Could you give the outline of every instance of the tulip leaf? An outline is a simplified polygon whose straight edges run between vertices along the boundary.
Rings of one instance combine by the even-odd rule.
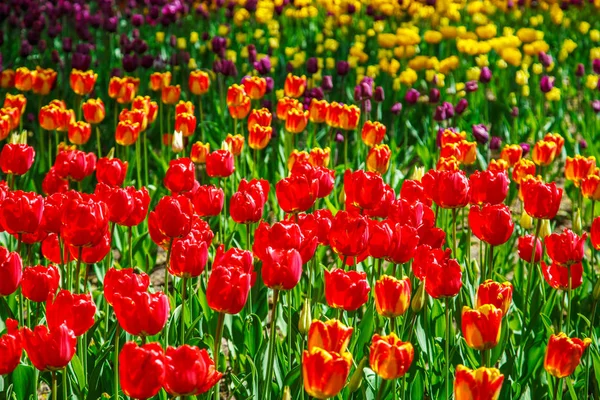
[[[245,332],[244,339],[246,348],[250,355],[252,359],[257,355],[262,343],[262,322],[260,318],[255,314],[251,314],[246,318],[245,325]]]
[[[85,388],[86,384],[86,377],[84,373],[83,366],[78,356],[79,355],[74,355],[69,367],[73,372],[75,375],[79,389],[79,390],[83,390]]]
[[[34,367],[27,365],[21,364],[12,372],[13,387],[17,400],[27,400],[34,395],[33,390],[33,384],[35,377],[35,371]]]

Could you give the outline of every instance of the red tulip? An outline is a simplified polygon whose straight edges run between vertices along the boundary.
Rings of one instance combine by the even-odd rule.
[[[600,250],[600,217],[596,217],[593,221],[591,226],[590,229],[590,235],[591,243],[595,250]]]
[[[302,264],[306,264],[313,256],[316,249],[318,239],[313,235],[305,236],[300,226],[288,220],[284,220],[276,223],[271,226],[264,222],[260,223],[254,234],[254,238],[253,251],[256,256],[263,261],[271,258],[267,253],[268,247],[287,250],[294,249],[298,251],[302,260]]]
[[[170,307],[168,297],[162,292],[153,293],[143,292],[129,292],[127,293],[115,293],[113,299],[113,307],[118,321],[120,325],[124,330],[132,335],[150,336],[158,334],[164,327],[169,317]]]
[[[224,178],[228,177],[233,174],[235,169],[234,164],[234,156],[229,150],[217,150],[207,155],[206,160],[206,171],[209,177],[215,177]]]
[[[565,266],[557,263],[547,264],[543,261],[541,263],[541,267],[544,278],[549,285],[555,289],[568,290],[569,286],[569,273],[571,280],[571,289],[577,289],[582,283],[583,268],[581,263],[573,264],[569,266]]]
[[[14,371],[20,362],[23,347],[22,344],[21,336],[18,329],[18,323],[16,320],[8,318],[5,323],[7,330],[5,334],[0,337],[0,375],[8,374]]]
[[[393,202],[390,207],[388,214],[390,220],[404,225],[408,225],[418,229],[424,226],[433,227],[435,224],[435,215],[430,207],[423,203],[417,200],[412,202],[406,199],[400,198]]]
[[[109,211],[109,220],[112,222],[122,226],[137,226],[146,218],[150,201],[150,198],[147,189],[143,186],[139,191],[132,186],[122,189],[118,187],[110,187],[100,182],[96,187],[95,193],[99,199],[106,203]]]
[[[344,270],[335,268],[330,271],[325,270],[325,294],[327,302],[330,307],[343,309],[347,311],[355,311],[367,302],[370,288],[366,278],[366,273],[362,272],[352,271],[345,272]]]
[[[560,264],[565,266],[569,266],[575,263],[580,263],[584,256],[584,245],[587,237],[587,233],[583,233],[581,237],[577,235],[569,229],[564,229],[563,233],[559,234],[554,233],[545,238],[545,244],[547,249],[548,255],[554,263]]]
[[[24,270],[21,286],[23,296],[33,302],[45,302],[48,298],[49,295],[54,296],[59,286],[60,280],[59,270],[54,265],[45,266],[39,265],[37,266],[29,267]]]
[[[425,274],[425,289],[430,296],[434,298],[447,297],[452,297],[458,294],[462,286],[462,274],[461,267],[455,259],[450,259],[450,251],[443,251],[438,249],[434,249],[430,251],[428,258],[428,264]]]
[[[295,162],[291,170],[291,175],[302,175],[306,176],[308,180],[312,182],[315,178],[318,182],[319,186],[317,194],[317,198],[325,198],[332,192],[335,182],[334,175],[334,171],[320,166],[314,166],[307,162]]]
[[[533,245],[535,237],[529,234],[518,238],[518,243],[517,247],[519,256],[524,262],[530,263],[532,259],[533,255]],[[535,251],[535,257],[534,262],[536,263],[540,261],[542,253],[542,241],[538,238],[536,242]]]
[[[50,195],[56,193],[63,193],[69,190],[69,181],[66,179],[59,176],[54,167],[51,167],[47,174],[44,177],[42,181],[42,192],[47,195]]]
[[[99,241],[89,246],[83,247],[77,247],[66,244],[72,259],[77,260],[81,259],[82,262],[86,264],[93,264],[98,263],[104,259],[111,249],[111,236],[110,231],[107,230],[104,235]]]
[[[208,259],[208,252],[207,243],[203,241],[199,241],[189,236],[185,238],[176,240],[173,245],[169,266],[169,273],[175,276],[187,278],[194,277],[198,277],[203,272]]]
[[[224,200],[224,193],[222,189],[212,185],[204,185],[198,187],[194,192],[192,200],[193,202],[194,209],[197,215],[201,217],[207,217],[216,216],[220,214],[223,208]]]
[[[291,175],[290,177],[281,179],[276,185],[276,197],[281,208],[287,213],[296,213],[306,211],[312,207],[318,197],[319,191],[319,180],[315,177],[309,177],[305,175]]]
[[[299,252],[295,249],[283,249],[268,247],[264,256],[262,268],[262,277],[266,286],[273,289],[282,290],[290,290],[294,288],[300,280],[302,273],[302,259]]]
[[[25,144],[15,144],[7,143],[2,149],[0,153],[0,168],[4,174],[22,175],[26,173],[32,166],[35,156],[35,152],[34,148]]]
[[[14,252],[10,252],[5,248],[0,246],[0,296],[7,296],[15,292],[19,286],[22,278],[23,270],[22,260],[18,253]]]
[[[523,197],[524,209],[532,218],[547,219],[553,219],[556,215],[559,209],[563,191],[562,189],[556,187],[555,183],[546,184],[535,179],[529,179],[522,181],[521,190]]]
[[[583,340],[577,338],[570,338],[563,331],[558,334],[553,334],[549,339],[544,361],[544,368],[549,374],[560,379],[561,378],[567,377],[575,372],[575,370],[580,363],[585,350],[591,345],[593,339],[587,338]]]
[[[159,343],[150,343],[139,346],[134,342],[128,342],[123,347],[119,355],[119,379],[123,392],[128,396],[135,399],[145,400],[154,396],[159,392],[165,381],[165,359],[163,349]]]
[[[389,261],[396,264],[403,264],[409,262],[414,256],[416,248],[419,243],[419,236],[416,229],[407,225],[402,225],[398,224],[391,224],[392,232],[391,244],[387,251],[386,258]]]
[[[484,171],[477,171],[472,174],[469,179],[470,197],[471,204],[482,204],[486,203],[493,204],[498,204],[503,203],[508,193],[509,183],[508,175],[505,171],[497,172],[488,170]]]
[[[382,197],[376,207],[368,210],[364,210],[364,215],[373,218],[381,218],[385,219],[389,217],[389,213],[396,198],[395,191],[388,185],[384,183],[384,189]],[[351,211],[355,209],[354,207],[350,207],[346,210]],[[357,213],[361,210],[356,209]]]
[[[195,180],[195,167],[190,158],[178,158],[170,161],[169,167],[163,180],[164,186],[174,194],[191,190],[193,188]]]
[[[329,234],[332,226],[333,216],[328,209],[320,209],[315,211],[311,214],[297,214],[298,223],[303,233],[308,237],[316,237],[320,245],[329,245]]]
[[[73,294],[66,290],[61,290],[57,295],[49,298],[46,304],[46,319],[48,326],[51,330],[58,329],[64,324],[77,336],[81,336],[93,326],[96,307],[90,294]]]
[[[242,178],[237,192],[232,196],[230,204],[230,213],[233,220],[238,223],[253,223],[257,222],[262,218],[264,206],[267,202],[269,190],[269,182],[263,179],[254,179],[249,182]]]
[[[106,273],[104,280],[104,296],[107,302],[112,305],[117,294],[122,295],[138,292],[146,292],[150,283],[150,279],[148,275],[144,273],[138,273],[132,268],[127,268],[119,270],[115,268],[110,268]]]
[[[99,183],[103,183],[108,185],[117,187],[122,186],[127,173],[128,164],[126,161],[122,161],[118,158],[113,158],[103,157],[98,160],[96,168],[96,177]]]
[[[384,192],[384,183],[381,175],[373,172],[367,172],[360,170],[353,172],[347,170],[344,175],[344,189],[346,197],[345,202],[347,207],[352,206],[367,210],[375,208],[382,199]]]
[[[514,225],[509,207],[503,204],[494,205],[486,204],[482,206],[472,206],[469,213],[469,224],[473,232],[476,237],[492,246],[497,246],[507,242],[514,230]]]
[[[464,306],[462,312],[461,327],[463,336],[468,346],[474,349],[482,351],[494,348],[499,342],[501,334],[501,327],[503,311],[492,304],[484,304],[476,309],[472,309],[468,306]]]
[[[224,248],[222,244],[217,250],[208,283],[206,293],[208,304],[215,311],[224,313],[233,314],[239,313],[245,304],[251,287],[255,279],[255,274],[253,268],[253,260],[252,253],[235,248],[230,249],[224,253]]]
[[[368,221],[365,217],[358,215],[352,215],[345,211],[339,211],[333,219],[332,226],[329,235],[330,245],[335,252],[345,257],[355,257],[367,250],[369,235]]]
[[[108,230],[108,208],[105,203],[98,201],[96,196],[75,194],[65,203],[62,218],[62,225],[60,235],[63,240],[70,245],[75,247],[90,246],[98,243]]]
[[[62,216],[65,202],[68,198],[64,193],[55,193],[44,198],[44,209],[40,226],[44,231],[51,233],[59,233],[62,225]]]
[[[167,245],[172,239],[183,237],[189,233],[191,229],[193,213],[193,207],[191,201],[186,197],[178,195],[172,196],[164,196],[158,203],[154,211],[150,212],[148,220],[149,232],[151,237],[154,242],[161,246]]]
[[[68,178],[75,181],[81,181],[94,172],[96,168],[96,155],[93,153],[87,153],[77,150],[62,150],[57,154],[54,165],[55,170],[58,176],[62,178]]]
[[[165,375],[164,388],[171,396],[195,396],[205,393],[213,387],[222,377],[222,373],[218,372],[213,361],[210,357],[205,349],[201,350],[194,346],[184,345],[178,348],[170,347],[167,350],[165,360]]]
[[[33,192],[25,192],[18,190],[9,193],[2,203],[0,209],[0,224],[7,232],[14,235],[28,233],[35,233],[39,226],[42,218],[44,207],[43,197]]]
[[[423,176],[422,181],[423,186],[426,196],[442,208],[463,208],[469,203],[469,182],[463,171],[447,171],[431,170]]]
[[[418,201],[428,206],[431,206],[432,202],[426,195],[423,186],[420,181],[414,180],[405,180],[402,185],[400,192],[400,198],[407,200],[409,204],[413,204]]]
[[[67,366],[73,357],[76,351],[77,341],[75,334],[66,324],[63,324],[50,330],[45,326],[39,325],[35,327],[33,331],[27,327],[23,327],[21,331],[23,346],[31,363],[40,371],[48,370],[53,371],[60,370]]]

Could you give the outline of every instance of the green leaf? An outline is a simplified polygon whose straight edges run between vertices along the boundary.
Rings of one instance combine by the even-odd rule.
[[[262,322],[260,318],[255,314],[251,314],[246,318],[245,327],[246,335],[245,333],[244,339],[246,348],[252,359],[254,359],[258,352],[261,346],[263,337],[262,332]]]
[[[70,364],[70,368],[71,368],[75,376],[80,390],[84,389],[86,385],[86,377],[84,373],[83,366],[78,356],[79,355],[75,355],[72,360]]]
[[[14,371],[12,375],[14,393],[15,393],[18,400],[27,400],[34,395],[33,390],[34,381],[35,377],[35,371],[34,367],[22,364],[20,364]]]

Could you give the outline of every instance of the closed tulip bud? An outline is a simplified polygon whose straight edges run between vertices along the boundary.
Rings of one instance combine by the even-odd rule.
[[[545,240],[544,239],[552,234],[552,229],[550,225],[550,220],[546,219],[545,219],[543,220],[542,220],[539,237],[541,240]]]
[[[476,370],[472,370],[462,365],[457,365],[454,384],[454,395],[456,400],[468,400],[477,399],[482,400],[487,399],[491,400],[498,399],[501,391],[504,378],[500,371],[494,368],[490,368],[482,367]]]
[[[494,205],[486,204],[481,207],[477,206],[472,206],[469,212],[468,220],[473,234],[481,240],[492,246],[498,246],[508,241],[514,230],[514,225],[509,207],[503,204],[498,204]]]
[[[600,280],[597,280],[596,284],[594,285],[593,292],[593,297],[595,301],[598,301],[600,298]]]
[[[99,159],[96,168],[96,177],[99,183],[103,183],[114,187],[118,187],[122,186],[124,180],[127,172],[128,163],[117,158],[113,158],[109,157],[104,157]]]
[[[583,340],[576,338],[570,338],[562,332],[557,335],[553,334],[549,339],[544,361],[544,369],[551,375],[560,379],[568,376],[572,374],[580,363],[583,354],[592,341],[589,337]]]
[[[419,286],[416,293],[412,300],[411,304],[411,308],[414,313],[417,313],[421,311],[425,305],[427,300],[427,294],[424,289],[424,283],[422,282]]]
[[[521,259],[529,264],[531,261],[533,256],[534,246],[534,241],[535,237],[532,235],[527,235],[519,237],[518,242],[518,254]],[[538,237],[535,247],[535,255],[534,262],[539,262],[541,258],[542,248],[542,242]]]
[[[580,234],[582,232],[582,228],[581,213],[580,209],[577,209],[575,212],[573,223],[573,231]]]
[[[284,389],[283,393],[282,400],[292,400],[291,392],[289,386],[285,386]]]
[[[21,258],[17,252],[10,252],[4,247],[0,247],[0,296],[8,296],[15,292],[21,282],[23,271],[23,267]]]
[[[163,350],[159,343],[150,343],[139,346],[134,342],[128,342],[122,348],[119,355],[119,380],[123,391],[126,395],[137,399],[144,400],[154,396],[159,392],[165,381],[165,358]]]
[[[195,168],[193,162],[188,158],[179,158],[177,159],[171,160],[163,181],[163,183],[168,190],[175,194],[192,190],[195,182]]]
[[[356,392],[360,387],[363,381],[364,369],[367,365],[369,360],[367,356],[364,356],[359,363],[351,377],[348,386],[350,393]]]
[[[305,298],[302,309],[299,318],[298,327],[299,331],[302,335],[306,335],[308,333],[310,326],[312,322],[311,303],[310,298]]]
[[[193,197],[194,210],[200,217],[213,216],[219,215],[223,207],[224,201],[224,193],[222,189],[211,185],[203,185],[195,189]]]
[[[411,298],[411,289],[410,280],[406,277],[399,279],[388,275],[384,275],[376,282],[374,290],[375,303],[377,311],[380,315],[389,318],[399,317],[405,313],[409,306]]]

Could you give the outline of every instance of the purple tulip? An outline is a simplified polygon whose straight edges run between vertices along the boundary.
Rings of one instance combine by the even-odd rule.
[[[363,104],[364,104],[364,110],[367,114],[371,112],[372,107],[371,106],[371,101],[370,99],[366,99]]]
[[[106,19],[105,18],[103,26],[106,31],[110,33],[115,33],[117,29],[118,20],[117,17],[110,17]]]
[[[403,108],[402,103],[398,102],[391,107],[391,113],[395,115],[399,115]]]
[[[489,83],[492,77],[492,73],[490,69],[486,66],[485,66],[481,69],[480,74],[479,81],[484,84]]]
[[[433,104],[438,103],[440,99],[440,90],[437,88],[431,88],[429,92],[429,102]]]
[[[591,105],[594,112],[599,113],[600,113],[600,100],[594,100]]]
[[[579,63],[576,68],[576,72],[575,73],[577,77],[583,77],[585,74],[585,68],[583,64],[581,63]]]
[[[122,60],[123,68],[125,71],[130,73],[135,71],[137,69],[138,65],[138,59],[137,55],[133,54],[129,55],[125,55]]]
[[[446,111],[444,107],[442,106],[437,106],[435,110],[434,116],[434,120],[439,121],[443,121],[448,118],[447,117]]]
[[[545,75],[541,78],[540,83],[540,88],[543,93],[548,93],[553,88],[554,84],[554,77],[550,77],[546,75]]]
[[[385,95],[383,87],[379,86],[378,85],[375,89],[374,96],[374,100],[377,102],[383,102],[385,99]]]
[[[490,141],[489,146],[490,150],[499,150],[501,146],[502,142],[501,138],[497,136],[492,136]]]
[[[72,56],[71,62],[72,66],[72,68],[77,69],[84,71],[88,70],[90,67],[91,61],[91,57],[90,55],[77,52],[75,52]]]
[[[538,55],[538,59],[543,66],[547,68],[548,67],[553,63],[553,59],[552,56],[542,51]]]
[[[489,134],[487,126],[483,124],[478,124],[476,125],[472,125],[472,133],[475,138],[476,141],[480,144],[486,144],[489,140]]]
[[[143,68],[147,69],[151,68],[154,64],[154,58],[153,56],[149,54],[146,54],[141,57],[140,64]]]
[[[511,112],[511,116],[516,118],[516,116],[517,118],[519,114],[519,110],[518,107],[514,106],[513,105]]]
[[[339,131],[336,132],[335,141],[338,143],[342,143],[344,142],[344,138],[343,134]]]
[[[139,14],[134,14],[131,19],[131,22],[133,26],[138,27],[142,26],[144,23],[144,19],[143,15]]]
[[[63,37],[62,42],[62,50],[67,53],[71,52],[72,50],[72,39],[69,37]]]
[[[371,82],[363,80],[360,84],[360,88],[362,93],[362,98],[365,99],[370,99],[373,95],[373,87]]]
[[[253,63],[253,65],[256,71],[261,75],[265,75],[270,73],[271,69],[271,62],[269,57],[263,57],[263,58]]]
[[[460,115],[466,110],[468,106],[468,102],[465,98],[461,98],[458,102],[455,108],[456,113]]]
[[[413,88],[412,88],[408,90],[405,96],[405,101],[410,104],[414,104],[417,102],[420,95],[419,91]]]
[[[579,146],[580,150],[584,150],[587,149],[588,145],[586,141],[587,140],[581,139],[579,141]]]
[[[249,63],[254,64],[254,63],[257,59],[257,51],[255,45],[251,44],[249,45],[248,46],[248,57]]]
[[[328,75],[324,76],[323,76],[321,83],[321,86],[324,91],[327,92],[331,91],[333,88],[332,76]]]
[[[340,76],[344,76],[348,74],[349,70],[349,65],[347,61],[341,60],[337,62],[336,69],[338,75]]]
[[[469,92],[474,92],[478,90],[478,85],[477,81],[468,81],[467,83],[466,81],[465,88],[466,92],[471,93]]]
[[[524,157],[530,152],[530,148],[531,146],[527,143],[521,143],[520,145],[523,151],[523,152],[522,156]]]
[[[265,94],[271,93],[274,87],[274,81],[272,77],[268,76],[265,79],[267,84]]]
[[[361,87],[360,85],[356,85],[354,89],[354,99],[357,103],[358,102],[362,101],[362,92]]]
[[[600,58],[597,58],[592,61],[592,68],[595,74],[600,74]]]
[[[306,64],[307,72],[310,74],[314,74],[319,71],[318,63],[317,59],[314,57],[312,57],[308,59]]]

